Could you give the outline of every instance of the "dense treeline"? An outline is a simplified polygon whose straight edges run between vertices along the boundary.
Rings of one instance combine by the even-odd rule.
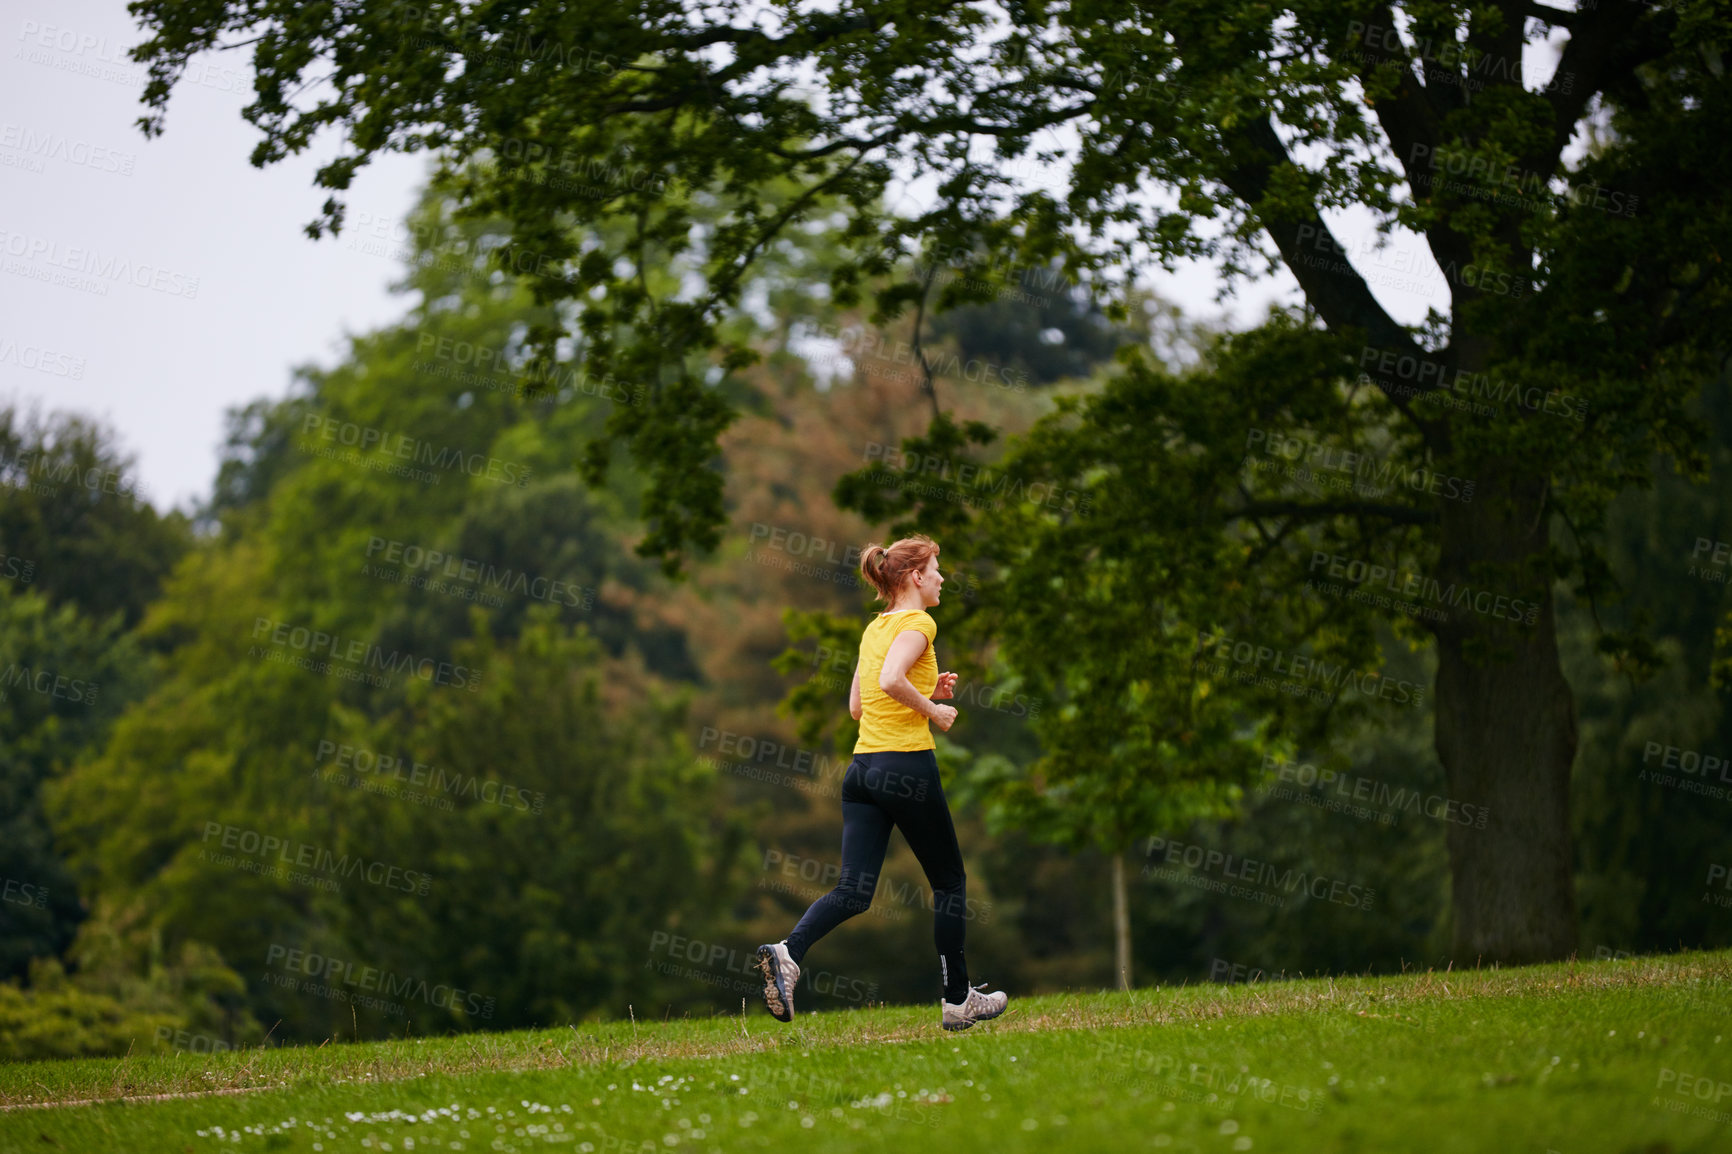
[[[963,549],[964,525],[1048,517],[1054,502],[1000,482],[963,484],[945,454],[907,450],[935,428],[913,358],[813,287],[834,238],[818,233],[779,254],[738,323],[765,355],[748,370],[693,363],[748,411],[721,438],[729,530],[698,571],[676,582],[636,551],[646,529],[637,476],[593,489],[574,468],[607,418],[642,395],[640,383],[527,368],[522,335],[550,314],[474,259],[487,225],[449,220],[436,193],[420,209],[405,288],[420,295],[401,323],[358,338],[335,367],[298,369],[289,395],[236,411],[213,496],[194,518],[159,515],[128,486],[115,435],[72,418],[5,414],[0,425],[0,787],[3,791],[0,1056],[29,1057],[549,1024],[596,1016],[729,1010],[757,1000],[746,958],[834,880],[851,646],[871,601],[854,570],[859,545],[884,536],[892,508],[945,494],[958,545],[939,622],[1019,609]],[[1223,694],[1197,728],[1084,741],[1090,685],[1051,675],[1040,658],[1079,639],[1005,636],[1003,646],[960,629],[940,636],[941,661],[966,672],[960,724],[938,740],[970,862],[971,950],[978,971],[1014,990],[1109,984],[1114,975],[1111,873],[1119,855],[1139,982],[1432,964],[1448,946],[1446,823],[1475,820],[1448,801],[1426,706],[1369,712],[1333,737],[1313,736],[1269,696]],[[1601,583],[1563,596],[1569,675],[1584,705],[1575,794],[1584,943],[1613,951],[1726,943],[1729,920],[1701,885],[1732,794],[1711,797],[1645,778],[1670,748],[1722,756],[1732,741],[1710,674],[1727,565],[1710,562],[1731,531],[1732,394],[1721,380],[1706,395],[1715,474],[1704,486],[1656,470],[1655,488],[1618,498]],[[1056,397],[1099,395],[1122,345],[1160,346],[1176,373],[1218,370],[1237,354],[1149,299],[1146,314],[1113,321],[1062,291],[1033,306],[1019,296],[945,315],[927,339],[951,425],[1048,430]],[[814,954],[807,1005],[819,1010],[934,996],[926,889],[898,840],[875,907]],[[1072,760],[1122,758],[1127,784],[1173,772],[1144,808],[1056,789],[1060,746]],[[1647,627],[1667,662],[1651,680],[1617,672],[1597,652],[1607,624]],[[1181,657],[1197,639],[1123,604],[1126,652]],[[1373,637],[1386,676],[1429,686],[1431,653],[1387,627]],[[1307,880],[1245,897],[1217,891],[1229,861]],[[1141,814],[1104,840],[1094,816]],[[1031,786],[1019,773],[1044,753],[1052,774]]]

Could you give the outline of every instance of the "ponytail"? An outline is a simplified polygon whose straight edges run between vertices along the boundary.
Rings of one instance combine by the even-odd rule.
[[[924,534],[915,534],[898,540],[888,547],[873,543],[864,548],[860,561],[860,573],[877,591],[876,600],[892,603],[908,574],[923,569],[929,560],[938,550],[937,544]]]

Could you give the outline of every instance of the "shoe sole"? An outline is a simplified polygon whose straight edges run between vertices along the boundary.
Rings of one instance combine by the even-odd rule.
[[[767,1009],[778,1021],[791,1022],[793,1015],[792,992],[784,989],[778,960],[771,946],[761,946],[757,953],[757,967],[765,978],[764,998]]]

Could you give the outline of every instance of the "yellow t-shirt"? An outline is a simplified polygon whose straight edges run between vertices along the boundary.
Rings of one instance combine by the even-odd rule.
[[[908,672],[908,679],[918,692],[929,697],[937,685],[938,672],[934,649],[936,622],[925,610],[906,610],[877,616],[863,631],[860,649],[859,673],[862,709],[859,734],[854,753],[935,749],[927,717],[888,695],[878,685],[885,658],[895,637],[908,630],[924,634],[927,644]]]

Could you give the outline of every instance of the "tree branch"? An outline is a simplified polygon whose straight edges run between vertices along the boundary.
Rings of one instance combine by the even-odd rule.
[[[1264,204],[1277,166],[1292,164],[1269,118],[1256,118],[1225,138],[1229,157],[1223,182],[1258,218],[1325,325],[1337,331],[1356,327],[1373,347],[1424,361],[1425,354],[1406,329],[1394,321],[1377,301],[1312,202],[1308,201],[1303,209],[1285,210]],[[1380,370],[1368,374],[1392,404],[1427,435],[1435,431],[1430,423],[1413,415],[1407,400],[1417,392],[1435,391],[1436,386],[1427,382],[1422,388]]]
[[[1628,2],[1606,2],[1582,13],[1563,49],[1552,82],[1544,92],[1554,114],[1553,140],[1543,154],[1528,159],[1535,171],[1553,172],[1592,98],[1615,71],[1625,71],[1659,54],[1641,37],[1631,36],[1646,9],[1646,5]]]
[[[1414,76],[1411,66],[1412,58],[1405,52],[1384,52],[1378,44],[1359,50],[1359,57],[1376,71],[1393,65],[1399,76],[1395,99],[1373,102],[1372,108],[1408,178],[1410,187],[1415,187],[1412,176],[1416,145],[1434,149],[1442,130],[1442,114],[1433,98],[1433,91]],[[1384,5],[1384,16],[1391,29],[1395,27],[1393,7]],[[1358,71],[1362,84],[1367,80],[1367,69]]]

